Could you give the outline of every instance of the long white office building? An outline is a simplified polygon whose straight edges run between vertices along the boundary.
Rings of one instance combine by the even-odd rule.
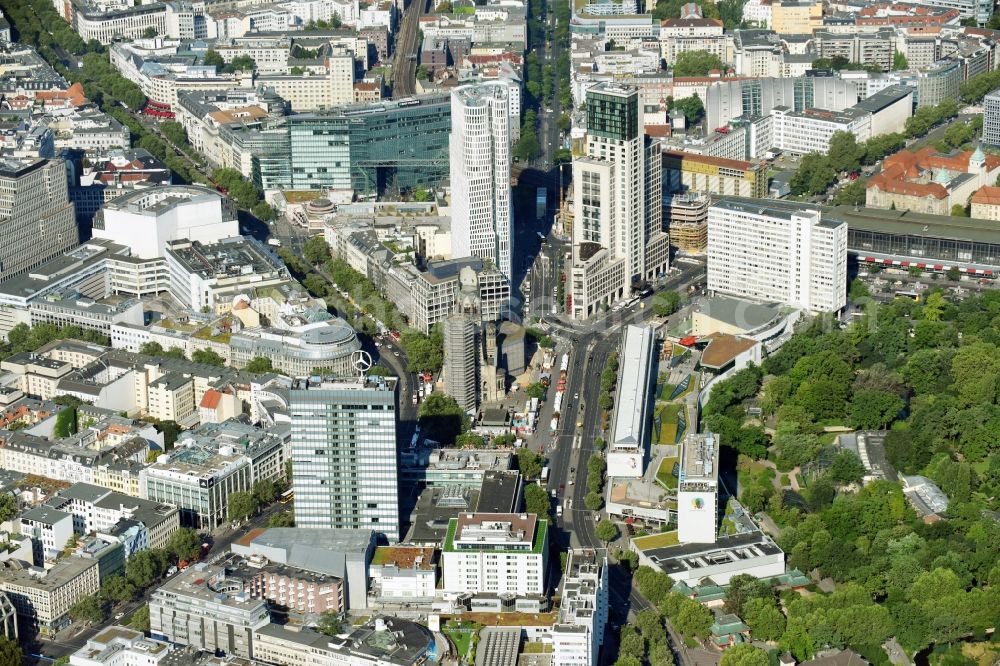
[[[837,312],[846,306],[847,268],[847,222],[823,216],[819,210],[810,210],[767,201],[723,197],[708,210],[707,288],[712,292],[767,302],[776,302],[812,312]]]
[[[396,378],[366,377],[336,379],[315,378],[295,380],[290,390],[292,479],[295,498],[295,522],[298,527],[368,529],[384,534],[391,543],[400,539],[398,466],[396,439],[397,417]]]
[[[450,139],[450,156],[453,258],[475,256],[492,262],[509,279],[512,270],[511,185],[511,102],[510,88],[504,81],[458,87],[452,94],[452,131]]]
[[[655,386],[655,336],[653,328],[628,325],[624,331],[619,354],[619,371],[612,434],[607,456],[607,472],[609,477],[637,478],[642,476],[647,454],[650,429],[650,402]]]

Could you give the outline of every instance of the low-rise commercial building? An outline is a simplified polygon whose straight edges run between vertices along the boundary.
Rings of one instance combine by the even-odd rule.
[[[167,243],[165,253],[166,265],[170,275],[170,292],[182,306],[198,312],[206,308],[211,311],[228,310],[232,308],[234,297],[252,293],[256,290],[291,281],[283,263],[260,243],[251,237],[235,237],[209,244],[183,239]]]
[[[512,451],[463,449],[436,449],[428,451],[424,450],[417,451],[411,456],[403,456],[400,471],[400,483],[419,484],[429,487],[465,487],[478,489],[482,486],[485,476],[490,472],[511,470],[515,456]]]
[[[607,455],[607,472],[609,477],[624,477],[637,478],[643,475],[649,452],[650,420],[656,376],[655,332],[653,328],[630,325],[624,329],[619,354],[619,365],[614,417]]]
[[[70,655],[69,666],[157,666],[171,663],[170,656],[174,651],[169,643],[148,638],[141,632],[119,626],[113,626],[105,629],[88,640],[85,645]]]
[[[356,628],[346,636],[328,637],[309,629],[300,629],[295,626],[270,624],[258,629],[254,636],[255,658],[270,663],[278,663],[290,666],[309,666],[317,661],[330,666],[419,666],[427,661],[434,648],[434,636],[427,628],[415,622],[395,617],[377,616],[366,624]]]
[[[432,600],[436,592],[436,551],[433,547],[381,546],[376,549],[369,566],[370,584],[370,594],[373,600],[384,603],[418,603]]]
[[[741,161],[671,150],[663,150],[662,166],[663,170],[663,190],[665,194],[692,192],[708,194],[742,196],[752,198],[766,198],[768,182],[766,165],[761,163]]]
[[[232,552],[247,558],[262,558],[270,562],[299,568],[308,571],[335,576],[344,582],[343,598],[349,609],[363,609],[367,606],[368,564],[376,547],[375,534],[372,530],[346,529],[271,528],[254,530],[233,543]]]
[[[247,659],[253,656],[254,631],[270,623],[268,603],[262,599],[255,599],[239,585],[226,577],[224,568],[198,563],[168,579],[152,593],[149,604],[150,632],[152,638]]]
[[[321,321],[309,321],[299,316],[294,315],[278,319],[274,326],[244,330],[231,336],[229,341],[233,366],[242,367],[257,357],[270,358],[275,369],[296,377],[314,376],[318,370],[336,376],[347,376],[353,373],[351,361],[352,354],[362,347],[356,333],[343,319],[331,318],[324,312],[326,319]]]
[[[630,548],[638,554],[640,563],[665,573],[676,582],[683,582],[689,585],[697,585],[709,578],[717,585],[726,585],[734,576],[744,574],[759,578],[781,575],[785,572],[784,553],[770,537],[757,530],[749,533],[720,537],[713,543],[692,543],[676,545],[664,545],[658,535],[633,539]]]
[[[284,614],[295,614],[301,617],[313,617],[326,612],[341,614],[347,609],[344,593],[344,582],[340,577],[281,564],[271,563],[261,557],[253,557],[242,560],[234,559],[226,563],[224,575],[227,584],[238,586],[253,598],[268,600],[272,609]]]
[[[4,592],[17,611],[22,636],[31,636],[37,633],[48,637],[70,624],[69,609],[80,598],[97,592],[100,586],[98,560],[75,557],[61,558],[52,568],[31,567],[23,568],[14,563],[7,562],[0,571],[0,592]]]

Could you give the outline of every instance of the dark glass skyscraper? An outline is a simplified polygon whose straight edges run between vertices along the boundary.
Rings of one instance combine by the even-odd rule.
[[[635,140],[639,135],[638,94],[623,94],[616,89],[609,87],[605,89],[594,89],[587,92],[587,130],[588,134],[609,139],[622,141]]]

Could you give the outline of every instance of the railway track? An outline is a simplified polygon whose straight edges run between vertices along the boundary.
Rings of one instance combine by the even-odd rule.
[[[419,36],[419,21],[427,9],[430,0],[413,0],[409,8],[405,11],[395,45],[396,50],[393,71],[393,97],[399,98],[415,94],[416,71],[418,66]]]

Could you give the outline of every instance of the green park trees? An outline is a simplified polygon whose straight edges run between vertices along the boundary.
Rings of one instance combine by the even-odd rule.
[[[720,662],[720,666],[769,666],[770,662],[767,652],[760,648],[752,645],[744,643],[730,648],[725,651]]]
[[[21,666],[22,660],[21,648],[16,641],[5,636],[0,636],[0,666]]]
[[[682,302],[682,298],[680,294],[673,290],[666,290],[658,294],[654,300],[652,305],[654,313],[658,316],[667,316],[674,313],[678,308]]]
[[[686,123],[690,126],[700,122],[704,116],[705,112],[704,104],[698,95],[695,94],[690,97],[674,100],[671,105],[671,109],[677,109],[684,113]]]
[[[182,527],[172,533],[168,540],[166,549],[168,553],[178,560],[191,560],[197,557],[201,548],[201,541],[197,532],[193,528]]]
[[[695,50],[679,53],[673,68],[674,77],[697,77],[706,76],[713,70],[722,70],[725,66],[717,55],[703,50]]]

